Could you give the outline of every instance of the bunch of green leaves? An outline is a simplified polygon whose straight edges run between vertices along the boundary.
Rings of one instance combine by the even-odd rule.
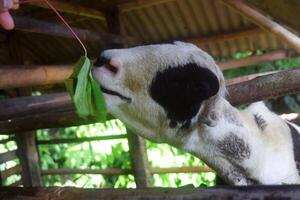
[[[79,60],[74,67],[74,70],[70,78],[66,80],[65,84],[67,90],[71,97],[76,109],[78,116],[84,119],[88,119],[91,118],[103,122],[106,120],[106,112],[105,101],[102,93],[100,88],[92,76],[91,71],[93,64],[88,57],[82,56]]]

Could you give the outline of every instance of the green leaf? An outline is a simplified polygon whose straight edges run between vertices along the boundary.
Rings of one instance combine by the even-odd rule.
[[[76,112],[78,116],[84,119],[95,119],[98,121],[104,122],[106,119],[106,112],[105,101],[102,93],[100,88],[96,82],[91,75],[92,63],[87,57],[84,56],[75,64],[73,72],[69,79],[65,81],[66,88],[69,94],[70,95],[75,106]]]

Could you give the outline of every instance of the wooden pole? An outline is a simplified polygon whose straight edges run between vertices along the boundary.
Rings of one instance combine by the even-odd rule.
[[[24,186],[29,187],[37,187],[42,186],[42,181],[40,168],[39,163],[38,151],[36,145],[35,131],[31,131],[23,134],[16,134],[16,141],[18,148],[17,153],[18,151],[18,157],[19,157],[22,168],[22,182]]]
[[[201,187],[193,189],[182,188],[174,189],[164,189],[160,188],[146,189],[84,189],[68,187],[64,188],[53,187],[47,188],[40,188],[4,187],[0,188],[0,196],[4,199],[10,200],[14,199],[23,200],[49,200],[47,199],[56,200],[99,200],[184,200],[206,200],[210,199],[223,200],[234,200],[273,199],[286,199],[295,200],[299,199],[300,193],[300,185],[281,185],[275,186],[271,185],[267,186],[258,185],[256,186],[230,186],[206,188]]]
[[[54,23],[38,20],[31,18],[22,16],[22,17],[18,16],[14,16],[15,25],[15,29],[21,31],[35,33],[44,34],[52,36],[64,37],[67,38],[74,39],[74,36],[68,31],[66,31],[66,28],[62,25]],[[112,34],[101,32],[94,32],[90,30],[86,29],[81,29],[73,27],[72,29],[74,30],[80,39],[85,40],[93,41],[104,42],[107,44],[138,44],[138,41],[134,38],[127,36],[123,36]]]
[[[31,66],[26,66],[26,68],[23,66],[15,66],[0,66],[0,88],[5,89],[25,87],[50,84],[62,83],[71,75],[72,71],[72,65],[65,65],[57,66],[53,65],[49,66],[47,65]]]
[[[299,53],[300,53],[300,38],[295,34],[290,31],[286,28],[260,13],[246,4],[241,0],[221,0],[222,3],[237,11],[242,15],[246,17],[254,23],[256,24],[263,29],[272,33],[282,40],[286,42],[292,47]]]
[[[95,174],[110,175],[108,176],[115,175],[123,175],[134,174],[134,171],[130,169],[106,168],[108,169],[75,169],[65,168],[63,169],[52,169],[42,170],[42,175],[58,175],[79,174]],[[176,173],[200,173],[205,172],[203,173],[210,172],[214,172],[213,170],[206,166],[184,166],[182,167],[178,167],[158,168],[149,168],[149,173],[152,174],[157,174]]]
[[[151,187],[152,183],[152,178],[149,167],[148,158],[145,146],[145,140],[139,136],[127,129],[128,140],[129,150],[133,172],[137,188],[144,188]]]
[[[278,50],[272,52],[257,56],[252,56],[242,59],[228,60],[230,61],[220,62],[218,63],[219,67],[223,70],[234,69],[247,66],[259,64],[264,62],[268,62],[285,59],[291,57],[293,57],[297,55],[295,52],[287,50]]]
[[[20,165],[22,166],[22,184],[29,187],[38,186],[42,186],[42,181],[40,171],[39,160],[38,153],[36,145],[36,131],[31,131],[27,132],[23,132],[23,134],[18,134],[14,137],[17,145],[17,154],[20,161]],[[12,33],[10,40],[10,51],[11,57],[10,59],[14,62],[19,64],[23,64],[23,54],[22,37],[16,33]],[[27,95],[31,96],[32,92],[31,88],[22,89],[18,90],[19,96],[27,96]]]
[[[151,187],[152,179],[149,169],[148,163],[147,152],[146,154],[144,139],[137,135],[133,133],[127,128],[127,132],[128,140],[129,150],[133,172],[134,177],[137,188],[142,188]],[[122,35],[126,35],[125,27],[122,18],[123,20],[122,14],[117,7],[113,7],[107,11],[106,15],[107,23],[108,28],[111,33]],[[116,45],[112,48],[122,48],[127,47],[126,45]]]
[[[300,69],[295,69],[291,70],[283,71],[277,73],[261,76],[255,78],[247,81],[234,84],[227,87],[229,93],[228,98],[231,103],[236,106],[249,103],[295,93],[300,91]],[[13,132],[17,132],[45,128],[66,127],[84,124],[88,124],[98,122],[94,119],[85,120],[78,118],[74,111],[63,111],[64,107],[57,106],[53,112],[46,107],[44,103],[45,102],[38,100],[44,96],[34,96],[31,100],[27,101],[29,105],[31,101],[41,103],[31,112],[27,109],[27,115],[13,118],[8,116],[5,120],[0,121],[0,134],[8,134]],[[22,112],[21,107],[10,111],[12,116],[17,116],[19,112]],[[17,105],[24,97],[18,97],[11,106],[6,106],[13,109],[13,105]],[[65,99],[61,102],[57,102],[57,104],[64,105],[71,104],[69,99]],[[5,115],[6,107],[0,106],[0,116]],[[51,102],[51,94],[48,99],[43,100],[47,102]],[[44,112],[39,112],[38,107],[43,108]],[[49,107],[55,107],[55,103],[48,105]],[[0,103],[4,101],[11,101],[9,100],[2,100]]]

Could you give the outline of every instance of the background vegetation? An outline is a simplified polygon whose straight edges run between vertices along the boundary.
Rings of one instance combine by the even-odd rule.
[[[39,151],[42,169],[70,168],[91,169],[117,168],[126,169],[130,169],[131,165],[127,140],[125,139],[112,140],[87,142],[79,144],[40,145],[39,146]],[[87,174],[85,175],[43,176],[43,181],[46,186],[73,186],[89,188],[101,187],[102,188],[134,188],[135,186],[133,175],[112,176],[92,175]],[[113,120],[103,124],[99,123],[90,125],[60,129],[38,130],[37,135],[37,140],[45,140],[57,138],[85,137],[126,134],[126,129],[120,120]],[[172,147],[166,144],[157,144],[147,141],[146,144],[150,166],[155,167],[197,166],[204,165],[202,161],[189,154]],[[160,187],[188,187],[211,186],[215,185],[215,173],[180,173],[178,174],[157,174],[153,175],[153,186]],[[240,69],[228,70],[224,72],[225,78],[231,78],[251,74],[277,70],[283,70],[293,68],[300,66],[300,58],[292,58],[279,61],[265,63]],[[280,113],[285,112],[300,112],[300,95],[295,95],[282,97],[268,101],[267,104],[270,108]],[[260,51],[252,52],[251,51],[237,53],[229,57],[218,59],[221,61],[244,58],[253,55],[260,55],[264,53]],[[14,142],[9,143],[0,145],[0,153],[17,148]],[[1,170],[5,169],[17,164],[19,160],[15,160],[4,165],[0,165]],[[8,184],[20,178],[20,176],[15,175],[8,178],[4,184]],[[6,136],[1,136],[0,140],[8,137]]]

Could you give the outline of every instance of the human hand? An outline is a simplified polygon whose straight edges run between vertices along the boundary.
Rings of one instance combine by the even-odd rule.
[[[14,28],[14,22],[11,15],[10,16],[9,10],[12,9],[18,9],[19,5],[19,0],[0,0],[0,26],[7,30],[10,30]]]

